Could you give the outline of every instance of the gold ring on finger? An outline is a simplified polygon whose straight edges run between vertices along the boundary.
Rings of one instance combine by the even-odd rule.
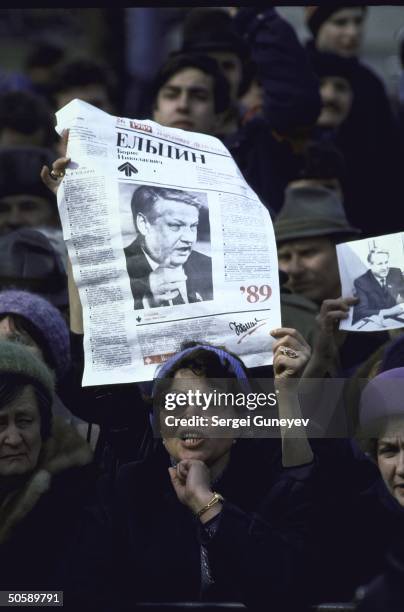
[[[52,179],[57,180],[63,178],[65,175],[65,171],[61,171],[59,172],[53,170],[53,168],[50,172],[50,177],[51,175]]]
[[[286,356],[294,359],[298,357],[299,356],[298,352],[293,349],[289,348],[290,347],[281,346],[280,348],[280,352],[284,355]]]

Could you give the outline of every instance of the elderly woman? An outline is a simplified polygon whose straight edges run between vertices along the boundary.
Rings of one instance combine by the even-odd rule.
[[[267,606],[280,611],[301,603],[300,569],[304,552],[307,516],[309,512],[309,483],[312,475],[311,452],[306,440],[302,439],[301,460],[309,462],[302,466],[286,468],[282,467],[282,447],[279,439],[244,439],[237,429],[223,428],[215,433],[213,429],[196,423],[195,417],[210,414],[194,406],[191,399],[181,407],[178,393],[197,394],[218,390],[233,394],[250,392],[247,372],[239,358],[223,349],[204,344],[190,344],[166,362],[159,371],[154,390],[154,422],[161,425],[163,439],[156,444],[155,452],[145,460],[122,466],[118,473],[112,501],[107,490],[104,500],[112,518],[113,550],[106,556],[112,561],[104,580],[97,580],[98,595],[106,602],[111,594],[111,575],[115,575],[114,598],[122,598],[121,604],[131,606],[136,602],[191,601],[226,601],[241,602],[260,609]],[[296,330],[275,330],[274,365],[277,380],[296,377],[306,363],[310,350]],[[169,433],[163,424],[166,413],[179,418],[181,422]],[[164,409],[166,395],[178,397],[178,406],[170,413]],[[228,418],[242,417],[232,409],[219,406],[215,414]],[[95,557],[94,544],[100,541],[103,527],[95,535],[93,543],[85,546]],[[87,535],[95,527],[92,518],[86,530]],[[289,414],[296,408],[288,406]]]
[[[404,593],[404,407],[403,403],[404,391],[404,368],[396,368],[381,373],[369,382],[362,393],[360,409],[361,436],[370,455],[379,468],[381,479],[368,494],[368,501],[372,492],[378,503],[371,507],[366,522],[369,527],[368,535],[373,534],[368,546],[375,560],[375,568],[374,575],[379,575],[368,586],[360,589],[357,596],[361,599],[358,609],[362,612],[398,612],[403,609]]]
[[[80,418],[80,407],[73,401],[66,407],[60,398],[59,394],[71,382],[69,376],[72,363],[70,347],[69,331],[66,323],[58,309],[46,299],[36,294],[26,291],[12,289],[10,290],[0,291],[0,339],[10,340],[23,345],[43,361],[55,375],[55,390],[52,411],[54,415],[62,418],[76,427],[83,437],[89,439],[94,448],[97,437],[97,426],[93,427]],[[76,416],[69,409],[72,408]],[[83,417],[87,416],[84,410]]]
[[[91,449],[75,430],[63,422],[59,422],[52,417],[53,377],[45,365],[26,348],[13,342],[2,340],[0,344],[0,545],[1,589],[9,591],[23,591],[63,590],[68,584],[70,572],[69,566],[73,564],[77,537],[82,509],[89,497],[93,480],[91,463],[92,457]]]

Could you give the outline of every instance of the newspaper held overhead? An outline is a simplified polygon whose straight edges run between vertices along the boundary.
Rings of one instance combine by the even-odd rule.
[[[380,331],[404,327],[404,232],[348,242],[337,246],[337,255],[342,288],[342,297],[355,296],[360,301],[350,309],[349,318],[340,322],[340,329],[351,331]]]
[[[272,363],[270,330],[281,325],[277,259],[274,235],[269,213],[246,183],[228,150],[214,137],[161,126],[154,122],[114,117],[76,98],[57,113],[57,132],[70,129],[67,155],[72,159],[57,196],[64,234],[83,308],[85,361],[83,386],[152,380],[157,367],[178,350],[183,340],[195,340],[223,345],[241,356],[248,368]]]

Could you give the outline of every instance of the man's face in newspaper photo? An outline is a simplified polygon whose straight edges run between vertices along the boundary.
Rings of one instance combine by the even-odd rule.
[[[374,276],[378,278],[386,278],[388,274],[389,270],[389,256],[387,252],[376,252],[371,255],[370,260],[370,267]]]
[[[171,127],[208,134],[213,134],[217,126],[217,117],[215,111],[214,88],[213,78],[209,75],[196,68],[185,68],[173,76],[163,85],[158,93],[153,116],[155,121],[167,127]]]
[[[148,215],[139,214],[137,218],[137,226],[144,239],[144,249],[151,258],[160,265],[164,263],[173,266],[181,266],[187,261],[197,238],[197,231],[199,219],[199,211],[197,207],[178,200],[165,200],[161,198],[154,203]]]

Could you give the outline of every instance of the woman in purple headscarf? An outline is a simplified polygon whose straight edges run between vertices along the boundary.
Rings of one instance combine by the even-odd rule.
[[[370,381],[362,393],[360,408],[361,438],[365,438],[365,444],[370,455],[377,464],[382,479],[373,487],[379,503],[377,513],[370,512],[373,524],[367,521],[372,530],[373,540],[369,531],[369,550],[380,549],[380,560],[379,575],[366,587],[359,589],[358,594],[360,601],[358,612],[398,612],[403,610],[404,594],[404,367],[384,371]],[[380,544],[382,542],[387,555],[384,557]]]
[[[312,454],[306,439],[294,440],[301,450],[299,464],[285,468],[281,439],[243,437],[241,420],[251,416],[249,435],[253,427],[253,416],[260,412],[241,408],[242,398],[254,399],[245,367],[238,357],[221,348],[192,342],[161,366],[154,384],[154,425],[162,437],[153,454],[142,461],[123,465],[118,472],[112,501],[106,496],[112,527],[112,549],[109,554],[111,561],[108,578],[97,582],[109,590],[114,583],[114,598],[119,594],[121,605],[133,606],[135,602],[217,601],[240,602],[261,610],[269,605],[278,611],[295,609],[303,602],[301,574],[311,504]],[[310,349],[298,332],[289,328],[273,331],[275,387],[283,398],[290,395],[290,384],[286,388],[278,384],[281,379],[289,381],[299,376],[309,357]],[[222,395],[219,405],[213,406],[213,394],[217,399],[219,392],[231,394],[232,401],[226,406]],[[269,412],[270,416],[283,416],[283,406]],[[214,416],[223,420],[222,425],[214,426]],[[294,409],[289,405],[285,408],[290,416]],[[95,550],[91,542],[86,549]],[[107,604],[108,592],[102,603]],[[198,393],[203,402],[198,404]]]

